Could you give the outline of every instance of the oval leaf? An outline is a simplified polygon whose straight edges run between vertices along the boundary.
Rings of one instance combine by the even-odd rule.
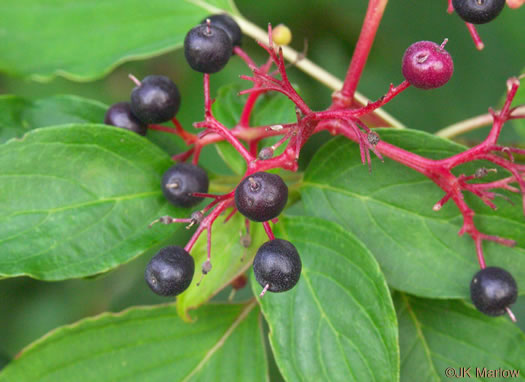
[[[496,370],[514,371],[518,376],[525,368],[525,334],[506,317],[494,318],[483,315],[462,301],[446,301],[421,299],[396,292],[394,299],[398,317],[401,354],[401,381],[449,381],[455,372],[459,378],[463,368],[470,373],[462,375],[467,380],[469,375],[476,380],[502,380],[503,375],[491,374]]]
[[[115,0],[102,4],[87,0],[78,0],[73,3],[68,0],[54,0],[43,2],[36,0],[5,0],[0,3],[0,24],[2,28],[3,47],[0,51],[0,70],[10,74],[26,76],[38,81],[49,80],[58,75],[74,80],[85,81],[101,77],[123,62],[155,56],[172,50],[182,45],[186,33],[210,13],[216,13],[222,10],[234,12],[232,2],[225,0],[175,0],[167,2],[163,0],[151,0],[146,2],[139,0]],[[41,21],[45,14],[45,22]]]
[[[310,214],[337,222],[360,238],[377,258],[391,287],[421,296],[461,298],[468,297],[470,280],[478,268],[474,243],[467,234],[460,238],[457,234],[463,223],[462,217],[454,204],[450,201],[438,212],[433,211],[432,206],[444,196],[443,191],[421,174],[387,158],[383,163],[376,158],[372,160],[372,173],[360,162],[359,147],[344,138],[338,138],[329,142],[317,153],[307,169],[301,191],[306,210]],[[502,199],[495,200],[499,210],[493,211],[469,194],[465,194],[466,200],[476,212],[476,222],[481,232],[517,240],[517,247],[509,248],[493,243],[483,243],[488,264],[512,269],[516,279],[525,279],[525,219],[522,213],[520,197],[505,194],[515,202],[514,207]],[[422,132],[378,129],[381,139],[417,154],[432,158],[442,158],[463,151],[463,147]],[[482,165],[478,163],[460,167],[460,173],[471,174]]]
[[[15,276],[25,275],[44,280],[56,280],[87,276],[107,271],[139,255],[168,237],[176,227],[164,226],[147,229],[148,224],[161,215],[186,215],[187,211],[169,206],[159,189],[162,173],[173,163],[166,154],[142,137],[125,130],[101,125],[72,125],[34,130],[19,140],[12,140],[0,147],[0,242],[2,246],[0,257],[0,276]]]
[[[103,123],[107,106],[99,102],[75,96],[67,95],[62,95],[45,98],[34,101],[12,95],[4,95],[0,97],[0,144],[12,138],[21,136],[31,130],[36,128],[63,124],[80,123]]]
[[[267,381],[267,366],[256,304],[252,303],[247,305],[210,305],[198,311],[199,319],[191,325],[178,318],[174,305],[131,309],[118,314],[104,314],[55,330],[28,347],[0,373],[0,381],[34,382],[57,381],[155,381]]]
[[[278,366],[287,381],[397,381],[399,377],[399,355],[396,318],[388,287],[375,259],[358,240],[346,232],[338,225],[317,218],[296,217],[283,219],[277,226],[280,232],[275,236],[291,241],[296,247],[301,257],[303,266],[301,277],[297,285],[291,290],[284,293],[268,293],[259,301],[270,328],[270,341]],[[253,280],[252,285],[255,294],[259,294],[262,287]]]
[[[251,266],[252,260],[258,247],[262,244],[266,237],[261,225],[252,222],[250,228],[251,244],[247,249],[241,245],[240,236],[246,232],[245,225],[245,219],[239,212],[225,224],[218,219],[212,228],[211,262],[213,267],[211,271],[203,277],[199,286],[195,285],[201,280],[200,265],[207,260],[207,236],[204,232],[199,238],[191,252],[195,260],[196,270],[192,283],[188,289],[177,298],[177,308],[181,317],[185,320],[189,320],[188,310],[197,308],[228,285],[231,281],[244,272]]]

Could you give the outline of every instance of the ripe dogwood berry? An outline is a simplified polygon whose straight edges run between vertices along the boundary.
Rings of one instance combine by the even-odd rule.
[[[129,102],[120,102],[111,106],[106,113],[104,123],[110,125],[126,129],[134,132],[140,135],[145,136],[147,131],[147,126],[134,115],[131,109]]]
[[[294,287],[297,283],[300,277],[302,265],[298,252],[294,245],[288,241],[283,239],[274,239],[263,244],[258,250],[254,259],[253,268],[256,279],[265,289],[271,292],[284,292]]]
[[[191,29],[185,37],[184,46],[184,51],[186,59],[191,68],[199,72],[206,73],[215,73],[222,69],[228,61],[232,53],[232,41],[226,32],[222,29],[211,24],[201,24]]]
[[[181,99],[179,91],[176,85],[166,76],[155,75],[151,75],[144,78],[141,82],[140,86],[135,87],[131,94],[131,109],[136,116],[142,121],[147,124],[160,123],[167,121],[173,118],[179,110]]]
[[[185,250],[178,246],[169,246],[162,249],[151,259],[146,268],[145,275],[145,280],[154,293],[163,296],[174,296],[179,294],[188,288],[191,283],[194,273],[195,266],[193,257]]]
[[[505,4],[505,0],[453,0],[452,2],[454,9],[458,15],[460,17],[465,21],[474,24],[482,24],[490,22],[498,16],[502,10]]]
[[[402,61],[402,72],[404,77],[412,86],[422,89],[431,89],[440,87],[447,83],[453,74],[454,67],[452,59],[450,55],[442,46],[430,41],[420,41],[411,45],[405,52]]]
[[[472,301],[478,310],[483,313],[490,316],[497,316],[505,314],[507,307],[515,302],[517,298],[517,286],[516,282],[510,273],[503,269],[498,267],[487,267],[476,273],[471,282],[470,289],[471,297]]]
[[[253,221],[262,222],[270,220],[278,216],[282,211],[287,203],[288,195],[288,188],[282,179],[279,175],[263,172],[257,172],[245,178],[237,187],[235,191],[235,204],[239,212]]]
[[[190,207],[199,203],[203,199],[190,195],[193,193],[205,193],[208,191],[209,181],[207,174],[203,169],[195,165],[181,162],[169,168],[164,174],[162,178],[161,184],[164,195],[170,202],[179,207]]]
[[[217,15],[212,15],[202,20],[200,24],[206,24],[208,19],[212,25],[218,27],[222,29],[227,33],[230,38],[232,42],[232,46],[240,46],[242,39],[242,32],[238,24],[233,18],[226,14],[215,14]]]

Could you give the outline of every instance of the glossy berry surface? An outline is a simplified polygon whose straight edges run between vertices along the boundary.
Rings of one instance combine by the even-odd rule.
[[[144,78],[141,82],[140,86],[135,87],[131,94],[131,111],[143,122],[148,124],[165,122],[172,119],[179,110],[181,99],[179,91],[176,85],[166,76],[155,75],[151,75]]]
[[[169,246],[162,249],[151,259],[146,268],[145,275],[145,280],[153,292],[162,296],[174,296],[179,294],[188,288],[191,283],[194,273],[195,267],[193,257],[181,247],[177,246]]]
[[[206,73],[214,73],[220,71],[227,63],[232,53],[232,41],[226,32],[220,28],[215,26],[211,25],[201,24],[191,29],[185,37],[184,46],[184,51],[186,59],[191,68],[199,72]]]
[[[275,292],[284,292],[294,287],[297,283],[300,277],[302,266],[301,260],[297,250],[293,244],[286,240],[280,239],[274,239],[263,244],[258,250],[254,259],[253,268],[256,279],[261,286],[266,287],[268,284],[268,291]]]
[[[199,203],[203,199],[190,195],[193,193],[205,193],[208,191],[209,181],[207,174],[203,169],[195,165],[181,162],[171,167],[164,173],[161,183],[163,194],[170,202],[179,207],[191,207]]]
[[[206,24],[209,18],[211,25],[218,27],[222,29],[227,33],[230,38],[232,42],[232,46],[240,46],[242,41],[242,32],[239,26],[235,20],[231,17],[226,14],[219,14],[215,15],[212,15],[202,20],[200,24]]]
[[[498,16],[502,10],[505,4],[505,0],[453,0],[453,5],[454,9],[458,15],[460,17],[465,21],[474,24],[482,24],[490,22]]]
[[[453,74],[454,68],[453,62],[449,53],[439,45],[430,41],[420,41],[411,45],[405,52],[402,61],[402,72],[404,77],[412,86],[422,89],[431,89],[440,87],[447,83]]]
[[[245,178],[237,187],[235,191],[235,204],[239,212],[253,221],[262,222],[270,220],[278,216],[282,211],[287,203],[288,195],[288,188],[280,176],[274,174],[263,172],[257,172]]]
[[[503,269],[498,267],[488,267],[476,273],[471,282],[470,289],[472,301],[478,310],[483,313],[492,316],[497,316],[505,314],[507,307],[515,302],[517,298],[517,286],[516,282],[510,273]]]
[[[121,102],[115,104],[110,107],[106,113],[104,121],[105,124],[114,126],[126,129],[134,132],[142,136],[146,135],[147,129],[147,125],[145,124],[136,117],[131,110],[130,103],[128,102]]]

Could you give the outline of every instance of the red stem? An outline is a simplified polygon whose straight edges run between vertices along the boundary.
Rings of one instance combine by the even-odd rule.
[[[343,96],[348,98],[353,99],[358,83],[360,79],[370,51],[375,38],[376,33],[381,21],[388,0],[369,0],[368,8],[357,44],[349,67],[347,72],[341,92]]]

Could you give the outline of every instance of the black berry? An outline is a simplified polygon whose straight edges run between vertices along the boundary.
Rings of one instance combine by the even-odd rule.
[[[254,259],[253,268],[256,279],[261,286],[272,292],[284,292],[294,287],[297,283],[300,277],[302,266],[301,260],[297,250],[293,244],[286,240],[280,239],[274,239],[263,244],[258,250]]]
[[[222,69],[228,61],[232,52],[232,41],[226,32],[221,28],[214,26],[210,24],[201,24],[191,29],[185,37],[184,46],[184,51],[186,59],[191,68],[199,72],[206,73],[215,73]]]
[[[207,174],[203,169],[195,165],[181,162],[169,168],[163,175],[161,183],[163,193],[168,200],[175,205],[181,207],[191,207],[199,203],[203,199],[190,195],[193,193],[205,193],[208,191],[209,181]]]
[[[104,121],[105,124],[114,126],[126,129],[134,132],[142,136],[146,135],[147,130],[147,126],[142,122],[132,113],[131,108],[129,102],[122,102],[114,104],[110,107],[106,113]]]
[[[505,0],[453,0],[453,7],[457,14],[465,21],[474,24],[482,24],[490,22],[498,16],[502,10],[505,4]]]
[[[227,33],[231,40],[233,46],[241,46],[242,34],[241,29],[235,20],[226,14],[218,14],[216,15],[212,15],[202,20],[200,24],[206,24],[208,19],[212,25],[218,27],[222,29]]]
[[[176,246],[169,246],[162,249],[151,259],[146,268],[145,275],[145,280],[154,293],[163,296],[174,296],[179,294],[188,288],[191,283],[194,273],[195,267],[193,257],[187,251],[180,247]]]
[[[288,188],[282,179],[279,175],[263,172],[257,172],[245,178],[237,187],[235,191],[235,201],[236,207],[241,214],[254,221],[261,222],[270,220],[278,216],[282,211],[287,203],[288,195]]]
[[[166,76],[155,75],[151,75],[146,77],[141,81],[141,85],[134,88],[131,94],[131,110],[140,120],[147,124],[160,123],[167,121],[173,118],[179,110],[181,99],[179,91],[176,85]]]
[[[481,270],[475,274],[471,282],[470,289],[472,301],[478,310],[483,313],[490,316],[497,316],[505,314],[507,307],[515,302],[517,298],[517,286],[516,282],[510,273],[503,269],[498,267],[488,267]]]
[[[431,89],[440,87],[447,83],[453,74],[454,67],[452,59],[449,53],[439,45],[430,41],[420,41],[411,45],[405,52],[402,61],[402,73],[406,80],[414,87],[424,89]]]

